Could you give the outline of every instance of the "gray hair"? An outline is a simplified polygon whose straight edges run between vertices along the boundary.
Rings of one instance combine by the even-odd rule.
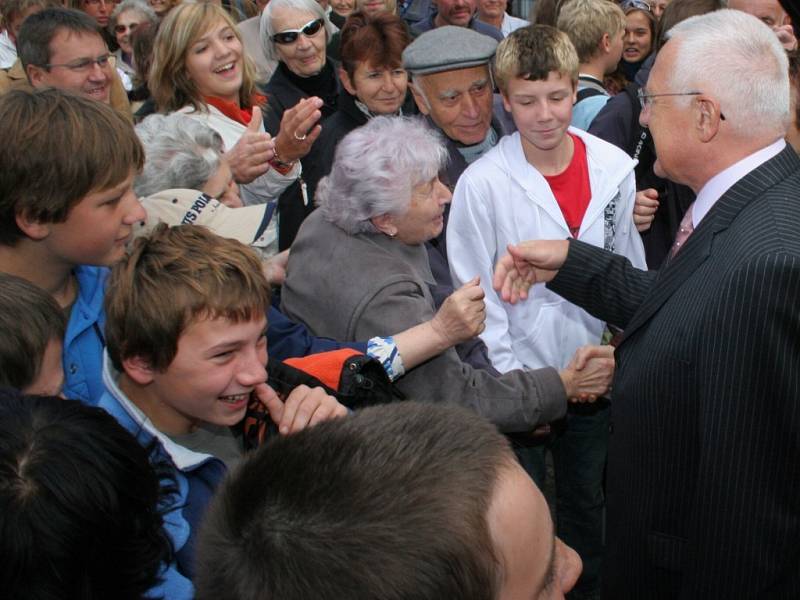
[[[261,45],[265,56],[268,60],[279,61],[280,59],[272,37],[276,33],[272,21],[272,12],[281,9],[288,9],[310,13],[315,18],[324,20],[324,27],[326,34],[326,44],[329,42],[335,31],[324,10],[316,0],[271,0],[261,13],[259,29]]]
[[[344,137],[337,147],[331,173],[320,181],[315,195],[316,201],[325,219],[351,234],[377,231],[369,219],[384,214],[401,215],[408,210],[413,188],[417,185],[432,180],[446,163],[448,155],[442,136],[417,117],[378,116],[373,118],[365,125],[356,129]]]
[[[167,115],[155,114],[149,116],[136,126],[136,132],[142,143],[145,153],[145,161],[143,169],[134,182],[134,190],[138,196],[148,196],[168,189],[183,188],[201,190],[221,165],[223,149],[223,140],[218,133],[206,125],[188,116],[177,113]]]
[[[668,31],[667,35],[671,44],[680,44],[669,80],[671,92],[701,91],[718,99],[729,126],[739,135],[745,137],[773,135],[783,137],[790,122],[790,92],[787,55],[774,32],[757,18],[737,10],[720,10],[683,20]]]
[[[137,13],[150,23],[154,24],[158,22],[158,18],[155,12],[147,3],[142,0],[124,0],[116,5],[110,16],[108,28],[109,32],[113,34],[119,17],[122,13],[129,12],[133,12]]]

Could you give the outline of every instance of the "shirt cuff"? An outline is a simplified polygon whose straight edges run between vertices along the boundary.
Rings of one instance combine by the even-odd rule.
[[[394,381],[405,374],[405,370],[401,356],[394,341],[393,337],[374,337],[368,340],[366,354],[379,362],[386,372],[390,380]]]

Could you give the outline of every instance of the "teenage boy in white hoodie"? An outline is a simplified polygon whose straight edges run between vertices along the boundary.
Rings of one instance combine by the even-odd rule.
[[[486,328],[482,335],[494,366],[502,372],[520,368],[534,369],[547,365],[566,365],[576,348],[587,343],[599,344],[607,325],[539,284],[531,292],[531,301],[513,306],[503,302],[491,286],[493,266],[509,244],[528,239],[563,239],[571,236],[627,256],[635,267],[646,268],[643,247],[632,218],[635,198],[634,161],[620,150],[586,132],[570,127],[579,71],[579,58],[567,35],[549,26],[535,26],[516,30],[498,46],[495,61],[495,77],[506,109],[511,113],[518,131],[504,138],[463,173],[455,189],[447,232],[447,250],[454,281],[467,281],[479,274],[486,294]],[[590,595],[598,590],[602,549],[602,474],[605,460],[609,420],[607,401],[589,405],[573,405],[564,421],[554,424],[547,444],[533,442],[517,452],[529,473],[542,485],[545,446],[552,448],[555,465],[558,535],[579,552],[586,568],[575,592]]]

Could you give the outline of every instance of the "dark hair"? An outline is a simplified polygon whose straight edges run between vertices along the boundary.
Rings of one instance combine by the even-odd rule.
[[[162,563],[170,559],[170,542],[163,532],[158,506],[161,496],[159,477],[148,461],[147,451],[110,415],[101,409],[54,397],[24,396],[8,388],[0,391],[0,557],[0,584],[4,597],[34,599],[139,599],[158,582]]]
[[[398,68],[402,66],[402,52],[411,41],[411,37],[406,24],[399,16],[389,13],[381,13],[369,19],[363,12],[353,12],[347,19],[341,31],[341,53],[342,64],[348,75],[353,78],[358,62],[368,62],[376,67]]]
[[[14,143],[0,143],[0,245],[13,245],[24,235],[17,226],[16,217],[22,215],[39,222],[62,222],[66,220],[72,207],[91,193],[116,187],[141,168],[144,160],[144,152],[131,123],[119,113],[104,103],[87,99],[59,89],[23,90],[10,91],[0,98],[0,139]]]
[[[198,541],[196,589],[198,599],[256,600],[262,598],[336,600],[437,600],[455,598],[489,600],[495,597],[500,578],[486,517],[498,476],[514,460],[504,437],[486,420],[460,407],[405,402],[365,409],[345,418],[327,422],[293,435],[273,440],[250,456],[222,486],[208,512]]]
[[[725,8],[726,4],[726,0],[672,0],[665,9],[658,23],[656,35],[655,51],[659,51],[666,41],[666,33],[673,27],[682,21],[691,17],[705,14]]]
[[[136,70],[137,80],[145,86],[149,75],[150,68],[152,64],[154,44],[159,25],[146,22],[141,24],[132,32],[130,36]]]
[[[98,31],[96,22],[84,12],[78,10],[62,8],[47,8],[27,18],[21,26],[17,40],[17,48],[19,57],[24,68],[28,65],[34,65],[43,67],[51,61],[51,51],[50,44],[53,38],[62,30],[79,34],[92,34],[102,37]]]
[[[61,340],[64,336],[66,325],[64,314],[51,295],[30,282],[12,275],[0,273],[0,358],[0,385],[9,386],[22,389],[31,385],[39,374],[46,347],[51,340]]]

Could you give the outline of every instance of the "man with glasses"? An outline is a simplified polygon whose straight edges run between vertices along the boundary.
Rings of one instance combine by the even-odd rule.
[[[536,280],[597,316],[620,325],[625,331],[618,345],[607,475],[607,548],[606,593],[608,598],[800,598],[800,479],[796,474],[800,455],[800,343],[800,313],[797,309],[800,275],[800,158],[783,140],[790,118],[787,56],[775,34],[760,21],[738,10],[720,10],[678,23],[658,55],[643,93],[641,121],[652,132],[661,172],[697,193],[665,265],[657,272],[637,271],[624,259],[577,241],[526,242],[499,262],[494,282],[510,300]]]
[[[35,88],[52,87],[70,91],[82,96],[109,104],[130,115],[130,108],[123,88],[121,102],[111,102],[112,85],[122,87],[111,61],[111,55],[92,18],[80,11],[70,9],[50,8],[29,17],[21,27],[18,39],[18,48],[21,62],[31,86]]]

